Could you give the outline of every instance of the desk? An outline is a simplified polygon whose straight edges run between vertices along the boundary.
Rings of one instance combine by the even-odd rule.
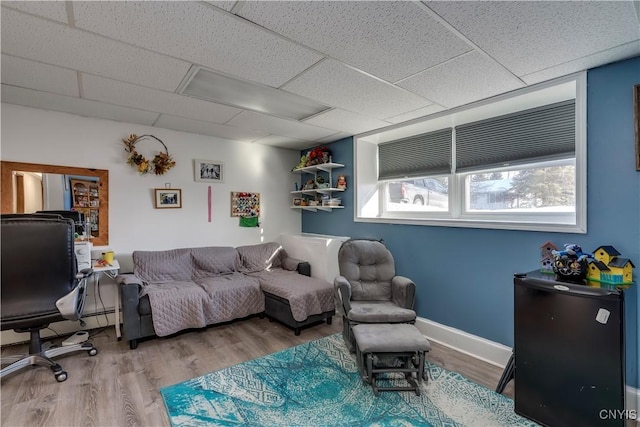
[[[96,285],[99,281],[101,274],[104,274],[113,279],[117,276],[120,266],[118,261],[114,259],[111,265],[105,266],[98,266],[95,261],[92,262],[92,266],[94,273],[94,282]],[[115,302],[114,307],[115,323],[116,338],[121,341],[120,318],[120,296],[119,287],[116,283]]]

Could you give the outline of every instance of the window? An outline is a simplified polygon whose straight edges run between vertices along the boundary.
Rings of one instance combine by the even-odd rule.
[[[583,73],[468,106],[358,136],[354,140],[357,185],[356,192],[356,221],[371,221],[453,226],[556,231],[586,233],[586,206],[585,77]]]

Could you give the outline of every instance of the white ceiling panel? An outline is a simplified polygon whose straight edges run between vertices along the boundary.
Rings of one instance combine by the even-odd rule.
[[[494,58],[517,75],[521,76],[627,43],[640,38],[640,28],[632,1],[619,2],[601,1],[572,1],[492,2],[488,1],[474,2],[425,2],[428,6]]]
[[[237,2],[238,1],[227,1],[222,0],[218,1],[207,1],[205,2],[225,10],[227,11],[231,11],[233,7]]]
[[[395,124],[400,123],[421,117],[427,116],[443,110],[446,108],[436,104],[432,104],[432,105],[409,112],[385,119],[387,121]]]
[[[382,119],[417,109],[432,104],[426,99],[361,73],[334,60],[324,60],[292,81],[283,86],[285,90],[317,100],[328,105],[332,105],[350,111],[358,112],[375,118]]]
[[[164,128],[187,132],[213,136],[221,138],[243,142],[252,142],[268,134],[261,132],[203,121],[188,119],[181,117],[173,116],[162,113],[153,126]]]
[[[23,87],[75,97],[79,97],[79,90],[77,72],[72,70],[32,61],[8,55],[2,55],[1,64],[2,83],[10,85]]]
[[[63,1],[6,1],[2,0],[2,6],[13,8],[24,12],[68,24],[68,15],[66,6],[67,2]]]
[[[61,66],[164,90],[172,91],[176,89],[192,64],[117,42],[66,26],[2,8],[2,52],[55,65]]]
[[[528,84],[533,84],[592,68],[596,67],[602,64],[610,63],[640,55],[640,41],[635,41],[612,49],[603,51],[571,61],[567,62],[520,77]],[[640,76],[640,69],[638,73]]]
[[[298,149],[333,141],[423,117],[529,85],[640,55],[640,3],[636,1],[369,1],[255,1],[251,0],[159,1],[1,1],[2,102],[68,112],[86,116],[127,121],[241,141]],[[267,85],[299,95],[329,108],[303,122],[284,119],[281,112],[241,108],[242,96],[250,92],[249,105],[269,105],[272,95],[223,84],[230,96],[224,101],[208,101],[195,94],[191,97],[175,93],[199,67],[248,84]]]
[[[107,104],[90,100],[59,95],[28,89],[15,87],[2,84],[2,90],[1,97],[3,102],[25,106],[69,113],[89,117],[97,117],[111,120],[148,125],[152,125],[158,116],[156,113]]]
[[[271,117],[264,114],[250,111],[244,111],[226,123],[232,126],[245,127],[267,133],[272,134],[310,141],[333,134],[335,130],[321,128],[291,120]]]
[[[351,134],[343,132],[339,132],[337,133],[324,138],[322,138],[315,140],[313,145],[324,143],[328,143],[340,140],[349,136],[351,136]],[[308,148],[311,146],[306,146],[308,147],[304,147],[304,148]]]
[[[474,101],[510,91],[525,86],[522,82],[499,66],[479,53],[471,52],[446,63],[432,68],[403,81],[399,85],[411,91],[419,94],[449,108],[466,104]]]
[[[404,1],[354,2],[293,1],[263,2],[250,1],[242,4],[238,14],[265,27],[327,54],[332,57],[361,69],[385,80],[393,82],[471,50],[470,46],[447,30],[412,2]]]
[[[279,86],[319,60],[321,56],[297,44],[286,40],[225,12],[198,2],[80,2],[74,6],[76,26],[125,42],[203,65],[209,68],[272,86]]]
[[[254,143],[265,145],[274,146],[288,149],[301,150],[308,147],[311,143],[309,141],[286,137],[273,135],[271,135],[258,139]]]
[[[376,119],[359,114],[339,109],[334,109],[319,114],[303,121],[304,123],[345,132],[349,134],[356,134],[381,127],[390,126],[389,122]]]
[[[83,96],[88,99],[97,100],[113,104],[142,109],[150,109],[151,111],[222,124],[242,111],[241,109],[204,101],[170,92],[166,92],[125,83],[88,74],[82,74]]]

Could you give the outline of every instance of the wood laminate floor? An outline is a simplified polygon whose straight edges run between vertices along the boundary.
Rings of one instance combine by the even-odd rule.
[[[137,350],[130,350],[127,341],[116,341],[113,327],[92,331],[92,341],[99,350],[99,355],[90,358],[84,351],[56,358],[68,373],[68,380],[58,384],[49,368],[38,367],[26,369],[3,379],[0,387],[1,401],[1,423],[2,427],[25,426],[51,426],[56,427],[79,426],[170,426],[159,389],[210,372],[342,331],[341,319],[335,317],[332,325],[321,324],[304,330],[296,337],[293,331],[275,322],[256,317],[188,332],[167,338],[157,338],[140,342]],[[497,385],[502,369],[433,342],[433,349],[427,356],[429,360],[492,389]],[[17,354],[28,351],[26,345],[4,347],[2,355]],[[508,384],[504,394],[513,398],[512,382]],[[61,338],[54,341],[59,345]]]

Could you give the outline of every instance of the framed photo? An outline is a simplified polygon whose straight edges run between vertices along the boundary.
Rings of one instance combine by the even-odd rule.
[[[633,97],[634,101],[634,116],[635,138],[635,148],[636,170],[640,172],[640,85],[635,85]]]
[[[194,159],[194,167],[195,181],[205,182],[220,183],[224,182],[224,167],[223,162],[214,160]]]
[[[181,208],[182,206],[181,189],[174,189],[162,188],[160,189],[155,189],[155,208],[161,209],[172,208]]]

